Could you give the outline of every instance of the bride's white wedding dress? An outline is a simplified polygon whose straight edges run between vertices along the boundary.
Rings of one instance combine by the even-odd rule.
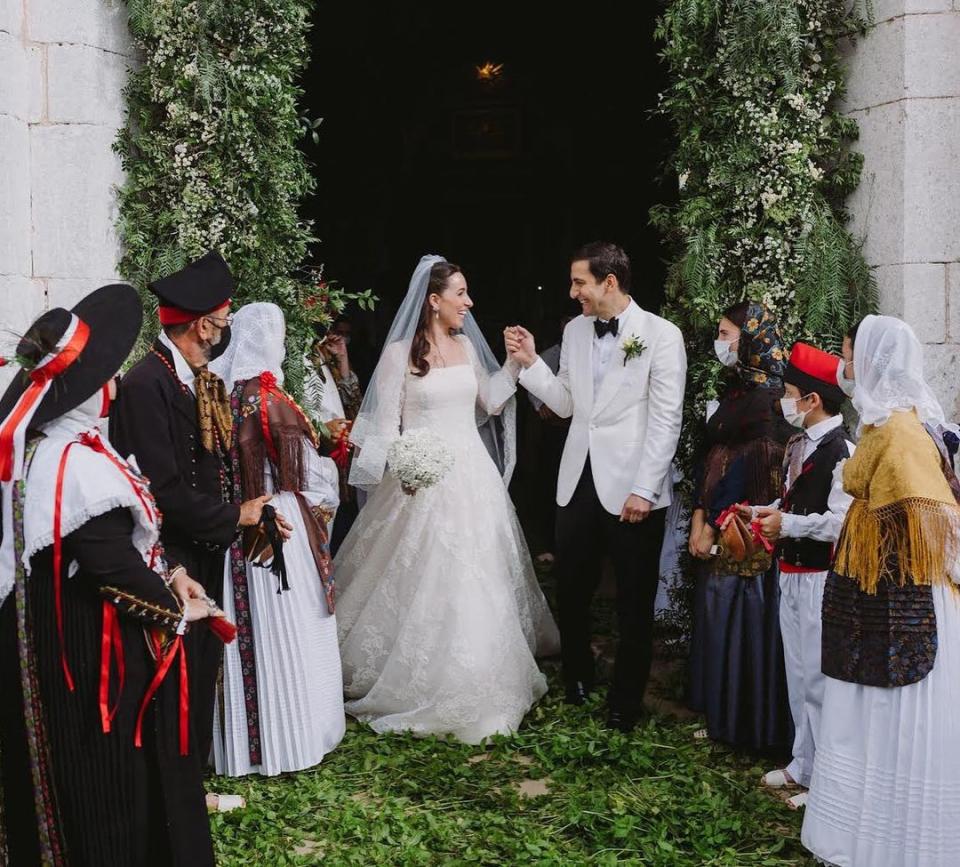
[[[424,378],[407,373],[403,385],[402,420],[403,430],[427,428],[443,438],[455,453],[454,465],[438,484],[411,496],[402,492],[396,477],[387,470],[343,544],[335,563],[338,591],[337,613],[348,713],[379,731],[451,734],[466,743],[476,743],[493,734],[514,732],[531,706],[548,690],[534,657],[558,652],[558,631],[536,579],[531,559],[505,485],[478,432],[475,408],[491,409],[489,393],[507,373],[489,374],[475,363],[433,369]]]

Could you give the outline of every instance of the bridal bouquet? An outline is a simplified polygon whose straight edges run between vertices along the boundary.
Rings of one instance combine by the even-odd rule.
[[[412,495],[422,488],[432,487],[448,472],[454,461],[454,455],[445,441],[429,430],[420,429],[406,431],[392,444],[388,452],[387,459],[391,470],[398,479],[405,493]]]

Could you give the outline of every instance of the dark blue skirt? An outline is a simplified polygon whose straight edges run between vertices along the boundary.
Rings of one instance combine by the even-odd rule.
[[[696,581],[693,627],[690,652],[689,707],[705,715],[709,737],[743,749],[765,751],[789,748],[793,740],[793,725],[789,708],[781,633],[779,623],[779,589],[776,565],[765,573],[750,577],[709,574],[709,564],[700,564]]]

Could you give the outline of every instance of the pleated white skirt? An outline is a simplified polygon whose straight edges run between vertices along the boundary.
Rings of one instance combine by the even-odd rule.
[[[303,541],[307,537],[295,496],[281,492],[271,503],[293,524],[293,537],[283,546],[290,590],[277,595],[277,578],[266,569],[247,564],[248,583],[255,652],[261,746],[261,765],[250,765],[247,719],[237,642],[225,647],[223,671],[222,703],[218,704],[214,745],[216,773],[232,776],[257,773],[269,776],[316,766],[341,740],[345,730],[341,667],[335,616],[329,614],[312,555]],[[233,620],[233,587],[228,568],[225,575],[224,612]]]
[[[821,723],[808,805],[802,831],[802,842],[820,861],[840,867],[952,867],[960,863],[960,595],[947,587],[934,587],[933,594],[938,630],[938,651],[933,670],[921,682],[898,688],[867,687],[827,678]]]

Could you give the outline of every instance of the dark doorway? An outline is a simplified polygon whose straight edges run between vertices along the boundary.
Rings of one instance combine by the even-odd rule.
[[[463,266],[476,304],[475,314],[499,353],[497,333],[504,323],[521,322],[540,332],[541,340],[555,341],[558,318],[569,310],[567,256],[578,244],[602,238],[621,242],[634,262],[634,295],[642,306],[657,310],[662,302],[664,270],[658,238],[648,223],[649,205],[674,194],[657,183],[668,137],[663,122],[651,116],[663,78],[652,35],[659,3],[588,3],[563,13],[558,3],[539,14],[520,3],[453,4],[424,0],[413,4],[319,3],[315,11],[312,62],[304,80],[309,113],[324,118],[318,146],[307,145],[319,187],[307,210],[322,241],[312,257],[326,266],[326,276],[354,289],[373,288],[382,300],[374,329],[381,340],[418,258],[426,252],[438,252]]]

